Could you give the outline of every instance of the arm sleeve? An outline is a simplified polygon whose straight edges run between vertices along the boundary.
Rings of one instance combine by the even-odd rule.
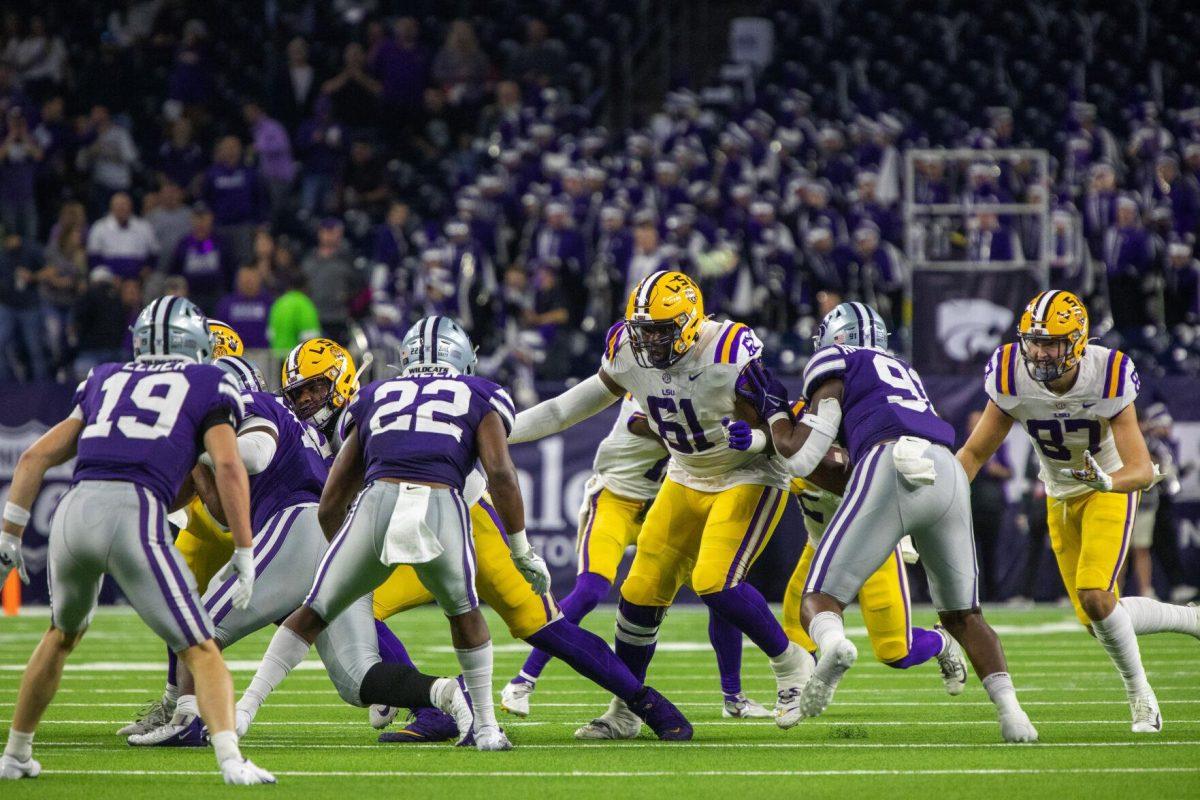
[[[256,430],[239,436],[237,440],[238,450],[248,474],[253,475],[261,473],[269,466],[275,455],[277,448],[276,440],[264,430]]]
[[[593,375],[559,395],[517,414],[509,439],[512,444],[540,439],[561,431],[600,412],[618,399],[603,383],[598,375]]]

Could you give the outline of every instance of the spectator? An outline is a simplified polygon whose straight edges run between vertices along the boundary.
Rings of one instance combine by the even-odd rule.
[[[1151,321],[1147,310],[1145,281],[1151,269],[1154,254],[1152,242],[1140,222],[1137,202],[1130,197],[1121,197],[1117,202],[1116,226],[1108,229],[1105,234],[1103,251],[1108,283],[1108,295],[1115,329],[1125,334],[1131,333]]]
[[[6,118],[6,129],[4,137],[0,144],[0,223],[6,232],[19,234],[24,240],[31,242],[37,239],[38,232],[38,218],[35,189],[35,179],[39,163],[43,159],[44,151],[30,132],[28,123],[21,108],[16,106],[8,110]]]
[[[544,21],[533,17],[525,25],[525,43],[514,57],[509,70],[512,76],[525,83],[540,86],[550,85],[563,77],[566,64],[565,49],[561,42],[549,40],[549,31]]]
[[[1,57],[17,72],[25,91],[36,98],[43,98],[48,92],[62,87],[66,80],[69,68],[67,49],[61,36],[48,34],[43,16],[36,14],[30,17],[27,34],[19,39],[10,39]]]
[[[1006,560],[1001,557],[1001,533],[1005,528],[1007,508],[1006,483],[1014,474],[1006,446],[1003,442],[993,456],[982,468],[971,486],[971,504],[981,585],[980,590],[980,599],[993,602],[1000,600],[1001,588],[999,580],[1003,572],[1002,567]],[[980,411],[972,411],[968,418],[967,431],[973,430],[983,415]]]
[[[272,217],[277,215],[285,206],[296,171],[296,164],[292,157],[291,144],[286,130],[278,121],[268,117],[260,105],[254,101],[243,103],[243,116],[251,132],[254,152],[257,158],[259,171],[266,183],[271,204]]]
[[[381,83],[381,97],[388,116],[388,130],[394,134],[412,130],[421,109],[424,88],[428,82],[429,54],[419,41],[419,27],[415,18],[407,16],[395,20],[392,37],[384,37],[368,55],[371,72]]]
[[[109,214],[101,219],[89,230],[87,241],[89,266],[106,265],[119,279],[140,279],[146,269],[150,267],[159,250],[159,246],[153,230],[147,222],[133,215],[133,206],[129,194],[118,192],[112,196],[109,205]]]
[[[993,213],[981,213],[969,217],[967,221],[967,259],[977,262],[1025,262],[1018,237],[1014,230],[1002,226],[997,215]]]
[[[183,116],[171,123],[169,138],[158,149],[156,166],[161,180],[166,180],[174,183],[181,187],[188,193],[194,193],[199,189],[198,180],[205,168],[204,154],[200,146],[194,141],[192,122]]]
[[[206,24],[198,19],[189,19],[184,26],[182,39],[176,51],[168,79],[167,98],[181,104],[193,119],[201,119],[207,116],[208,110],[206,106],[212,98],[214,83],[208,48],[208,33]]]
[[[251,260],[254,231],[258,225],[266,222],[270,205],[266,189],[258,171],[242,162],[242,143],[236,136],[226,136],[218,141],[214,151],[214,163],[205,173],[200,194],[203,201],[213,212],[217,234],[229,247],[236,264]]]
[[[75,154],[73,149],[75,138],[65,119],[65,102],[60,94],[47,99],[41,106],[38,123],[33,129],[33,138],[44,154],[36,176],[39,205],[43,210],[50,209],[60,201],[74,165]]]
[[[360,288],[361,276],[343,239],[344,230],[341,221],[336,218],[327,218],[321,222],[318,231],[318,245],[302,260],[300,268],[310,293],[316,303],[321,331],[336,341],[344,341],[347,334],[351,301]]]
[[[331,98],[334,118],[353,129],[360,130],[376,126],[379,121],[379,99],[382,92],[382,85],[365,71],[366,56],[362,45],[356,42],[349,42],[343,52],[343,68],[335,77],[328,80],[321,86],[321,92]]]
[[[140,307],[141,294],[135,281],[125,281],[129,288],[119,291],[117,278],[109,268],[101,266],[91,269],[87,288],[74,309],[74,328],[79,347],[74,363],[74,376],[77,381],[84,380],[91,369],[100,364],[120,360],[127,356],[126,343],[127,329],[131,320],[129,299],[136,298],[135,305]]]
[[[238,270],[234,291],[222,298],[216,307],[215,317],[230,324],[240,335],[247,349],[263,349],[269,346],[267,332],[269,315],[274,298],[265,290],[262,272],[253,266],[245,266]]]
[[[1200,182],[1192,175],[1181,173],[1178,160],[1174,155],[1166,154],[1158,158],[1155,169],[1153,182],[1145,194],[1154,205],[1171,209],[1175,234],[1181,237],[1196,236],[1200,222]]]
[[[319,94],[319,86],[314,69],[309,61],[309,46],[303,37],[295,37],[288,43],[286,51],[287,62],[271,92],[275,116],[288,130],[293,130],[312,113],[315,101]]]
[[[384,222],[376,227],[372,251],[372,260],[385,266],[392,273],[401,268],[402,264],[415,256],[416,250],[414,235],[417,226],[412,218],[409,204],[402,200],[392,200]]]
[[[495,102],[485,108],[481,115],[479,129],[482,136],[496,136],[505,142],[510,142],[524,133],[526,109],[523,105],[520,86],[515,81],[506,80],[498,83],[496,87]]]
[[[346,134],[344,126],[332,118],[332,104],[328,96],[321,96],[315,103],[314,116],[304,121],[296,134],[296,149],[302,161],[300,196],[300,208],[309,216],[325,214],[331,210],[334,202],[333,190],[345,167],[346,153]]]
[[[45,328],[38,291],[38,281],[44,264],[40,247],[32,242],[26,242],[19,234],[9,233],[4,236],[3,247],[0,251],[0,383],[9,384],[18,379],[11,364],[24,363],[24,379],[39,381],[49,378],[49,362],[45,348]]]
[[[113,121],[107,108],[101,104],[93,107],[84,130],[85,138],[91,142],[79,150],[76,161],[77,168],[88,173],[90,180],[90,213],[98,216],[115,193],[128,191],[132,185],[134,169],[138,162],[138,151],[133,139],[127,130]]]
[[[444,44],[434,57],[431,70],[432,79],[447,93],[447,100],[452,107],[477,105],[490,71],[490,63],[478,44],[474,29],[467,20],[459,19],[451,22]]]
[[[391,197],[391,193],[386,166],[378,154],[374,143],[366,138],[358,138],[352,144],[350,150],[350,159],[344,175],[342,207],[346,210],[360,210],[369,214],[374,221],[381,218]]]
[[[167,180],[154,195],[147,195],[143,202],[143,216],[154,232],[159,248],[158,270],[168,272],[179,243],[191,229],[191,213],[184,203],[184,192],[180,186]]]
[[[1193,257],[1193,244],[1184,240],[1171,242],[1168,246],[1167,268],[1164,273],[1164,322],[1169,330],[1181,325],[1194,326],[1200,325],[1200,262]]]
[[[232,269],[231,260],[227,250],[215,237],[212,211],[202,203],[197,203],[191,210],[191,232],[177,244],[172,261],[170,272],[185,278],[188,286],[188,297],[208,315],[213,315],[218,301],[229,291]]]
[[[49,342],[55,367],[65,367],[70,349],[70,333],[72,325],[72,312],[85,285],[88,269],[86,249],[84,245],[86,222],[82,205],[78,203],[64,204],[59,221],[45,250],[45,265],[41,285]]]
[[[295,346],[309,338],[321,335],[318,310],[306,292],[306,282],[303,273],[297,272],[290,275],[291,283],[287,291],[272,303],[268,316],[267,336],[275,359],[283,359]]]
[[[664,263],[666,255],[660,246],[659,234],[653,213],[640,213],[635,221],[633,240],[634,246],[628,265],[622,270],[626,288],[621,296],[626,299],[640,281],[654,272],[665,268]]]
[[[522,326],[535,331],[540,341],[540,348],[546,355],[544,362],[543,376],[550,379],[565,379],[570,373],[570,361],[566,338],[559,335],[570,320],[570,301],[563,289],[559,267],[539,265],[533,269],[533,289],[531,306],[522,316]]]

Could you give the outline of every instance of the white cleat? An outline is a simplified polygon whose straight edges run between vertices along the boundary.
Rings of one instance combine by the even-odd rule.
[[[1163,726],[1163,721],[1156,697],[1152,691],[1148,690],[1130,700],[1130,705],[1132,717],[1132,733],[1160,733]]]
[[[247,759],[240,760],[232,758],[227,760],[220,765],[224,783],[228,785],[249,785],[276,784],[276,779],[271,773],[257,766]]]
[[[613,698],[607,711],[602,715],[576,730],[574,734],[576,739],[587,740],[608,740],[631,739],[638,737],[642,723],[641,719],[631,712],[623,701]]]
[[[967,665],[962,649],[954,639],[939,625],[934,627],[942,632],[948,643],[944,653],[937,656],[937,660],[946,692],[951,696],[957,696],[963,693],[968,678]]]
[[[254,717],[247,711],[239,707],[235,709],[235,729],[238,739],[245,737],[253,723]]]
[[[815,667],[814,659],[807,651],[793,642],[789,643],[788,650],[783,654],[785,658],[779,663],[773,663],[772,667],[776,674],[777,688],[777,698],[773,712],[779,729],[788,729],[799,723],[802,718],[799,703],[800,694],[812,677]]]
[[[480,728],[474,735],[476,748],[481,751],[505,751],[513,749],[513,746],[503,731],[497,726],[488,725]]]
[[[723,702],[722,716],[726,718],[748,719],[755,718],[769,718],[774,716],[774,711],[765,707],[760,703],[747,697],[743,692],[731,697],[726,697]]]
[[[530,712],[530,696],[534,691],[535,685],[522,680],[510,682],[502,688],[500,709],[519,717],[527,717]]]
[[[31,758],[25,761],[19,761],[9,755],[0,756],[0,780],[16,780],[26,778],[36,778],[40,774],[41,766],[39,762]]]
[[[999,722],[1003,740],[1008,743],[1032,743],[1038,741],[1038,734],[1028,717],[1022,709],[1018,708],[1009,712],[1002,712],[999,717]]]
[[[385,705],[371,705],[369,708],[369,721],[372,728],[379,730],[387,728],[394,720],[398,713],[399,708]]]
[[[196,717],[192,715],[182,716],[181,721],[164,724],[146,733],[130,735],[127,739],[127,743],[132,746],[157,746],[177,737],[187,729]]]
[[[148,733],[170,722],[175,710],[173,704],[169,705],[160,699],[150,703],[142,709],[140,716],[137,720],[124,726],[117,731],[117,735],[124,736]]]
[[[825,711],[832,699],[837,687],[847,670],[853,666],[857,658],[857,649],[849,639],[842,639],[826,653],[822,653],[811,678],[804,687],[800,696],[800,711],[804,718],[819,716]]]
[[[468,701],[457,680],[452,678],[441,678],[436,681],[433,696],[436,707],[454,718],[459,732],[459,743],[473,732],[474,720],[474,713]]]

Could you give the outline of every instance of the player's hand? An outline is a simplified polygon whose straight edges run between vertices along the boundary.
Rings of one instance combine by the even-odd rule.
[[[223,582],[236,574],[237,581],[233,589],[232,602],[233,607],[239,610],[245,609],[249,605],[253,592],[253,588],[256,575],[252,547],[235,548],[233,556],[217,575],[216,580]]]
[[[12,570],[16,569],[22,583],[28,585],[30,581],[23,559],[21,538],[12,534],[0,534],[0,584],[3,584]]]
[[[529,584],[536,594],[542,595],[549,591],[551,583],[551,576],[545,561],[532,548],[522,555],[513,554],[512,559],[518,570]]]
[[[745,451],[750,449],[753,443],[753,428],[744,420],[731,420],[727,417],[722,420],[729,447],[734,450]]]
[[[1084,484],[1097,491],[1106,492],[1112,491],[1112,479],[1098,464],[1090,451],[1084,451],[1084,465],[1083,469],[1060,468],[1060,473],[1065,477],[1072,478]]]
[[[753,406],[764,422],[781,412],[791,417],[790,405],[785,387],[763,364],[761,359],[753,359],[741,372],[735,384],[735,393]]]
[[[916,549],[910,536],[905,535],[900,541],[899,545],[902,559],[905,563],[910,565],[918,563],[919,559],[919,553]]]

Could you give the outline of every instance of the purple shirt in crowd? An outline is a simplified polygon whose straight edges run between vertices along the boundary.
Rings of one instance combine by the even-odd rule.
[[[228,289],[231,276],[231,264],[228,256],[212,235],[200,240],[192,234],[188,234],[178,244],[172,261],[171,272],[187,278],[189,290],[197,294],[225,293]]]
[[[222,164],[215,164],[206,171],[201,193],[204,201],[211,208],[217,225],[232,225],[263,222],[266,218],[268,203],[259,175],[253,168],[242,165],[230,167]]]
[[[268,347],[267,328],[270,307],[275,298],[266,292],[262,292],[253,297],[234,292],[223,297],[218,303],[216,309],[216,318],[226,322],[238,332],[246,348],[257,349]]]

